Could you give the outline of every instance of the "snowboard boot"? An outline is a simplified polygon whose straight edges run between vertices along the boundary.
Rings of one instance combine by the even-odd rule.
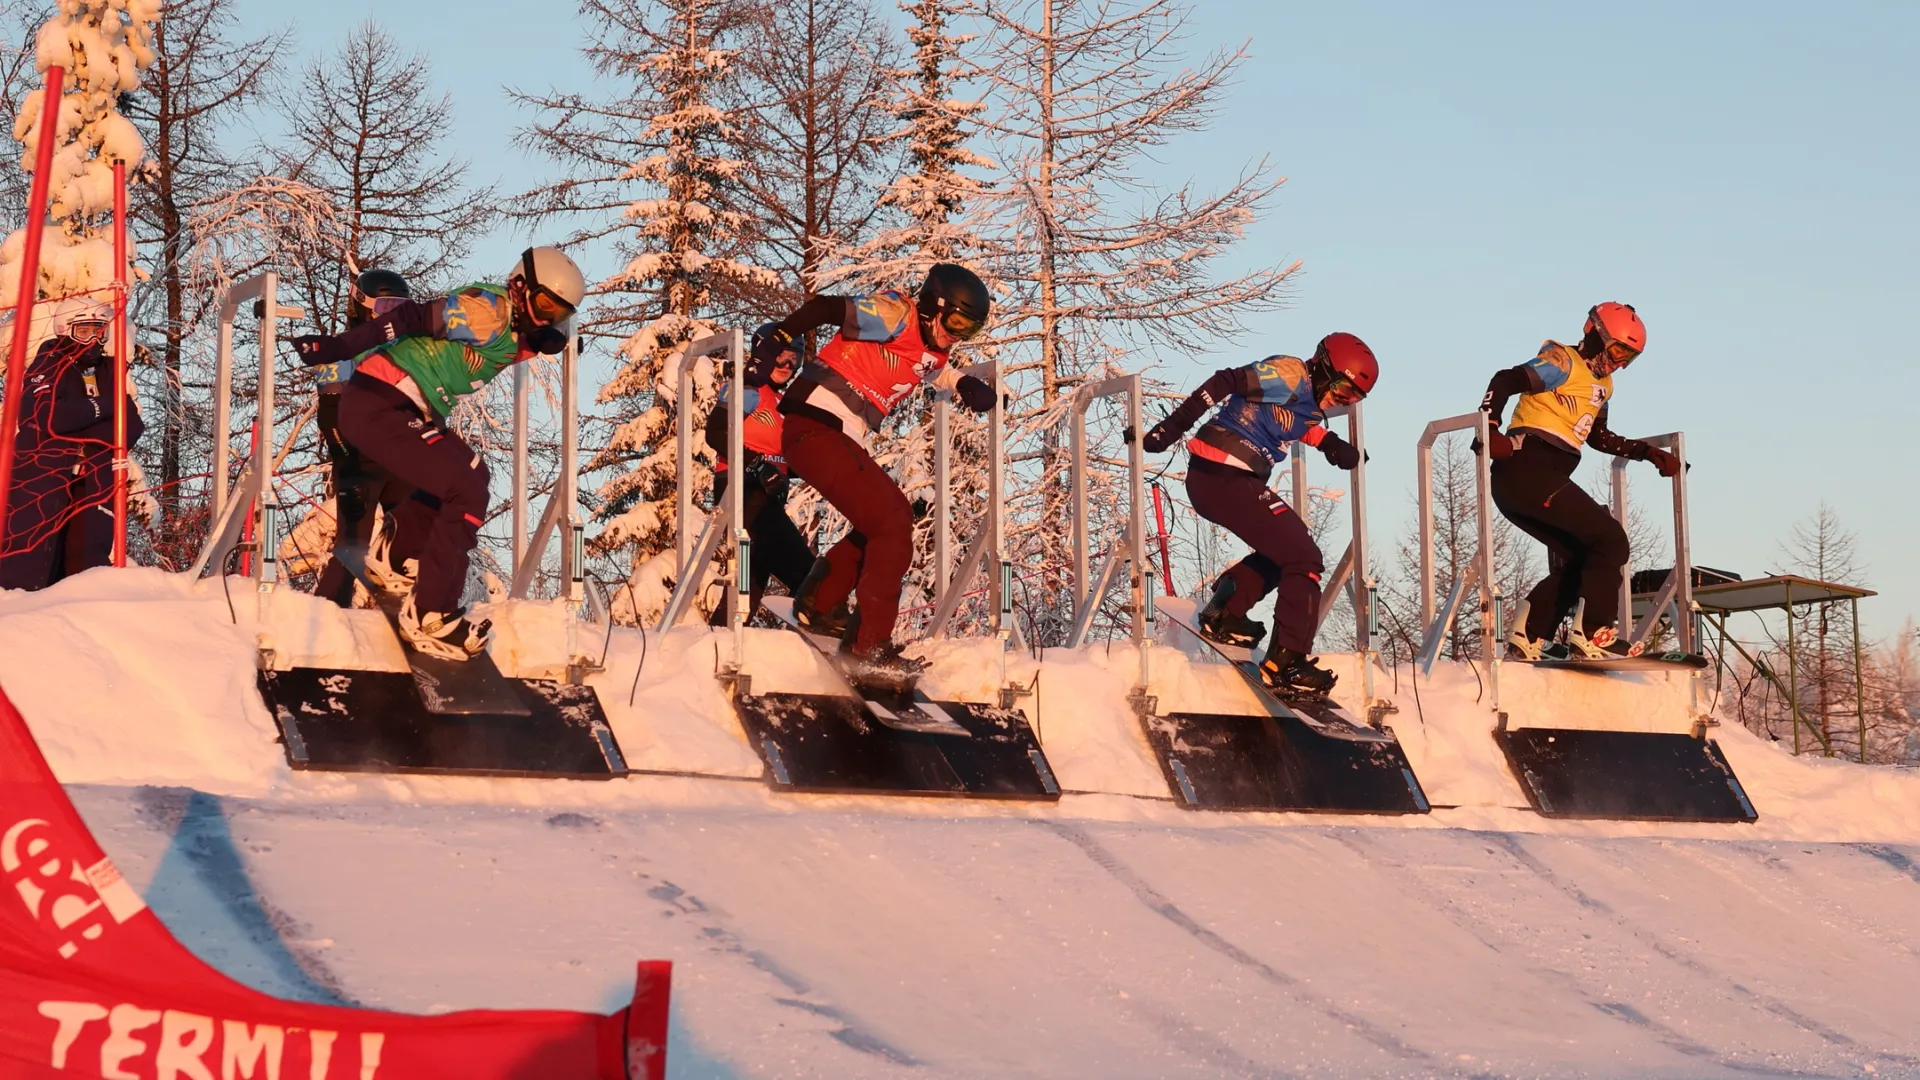
[[[391,517],[383,515],[370,539],[365,560],[367,576],[371,582],[390,594],[403,595],[411,592],[418,575],[418,559],[408,559],[395,566],[391,557],[394,535],[394,523]]]
[[[465,661],[485,650],[490,636],[491,620],[469,621],[463,608],[447,613],[430,612],[422,614],[416,611],[414,598],[409,594],[399,613],[399,626],[402,634],[415,649],[424,654],[451,660]]]
[[[846,651],[842,663],[842,668],[849,682],[864,690],[881,690],[900,693],[911,692],[927,666],[926,660],[904,657],[899,646],[889,643],[863,650],[855,648]]]
[[[1337,682],[1337,676],[1314,663],[1312,658],[1303,653],[1288,649],[1281,648],[1273,651],[1260,664],[1259,673],[1263,682],[1276,694],[1309,694],[1326,696]]]
[[[1208,603],[1196,615],[1197,628],[1201,635],[1217,645],[1251,650],[1264,638],[1266,631],[1264,624],[1242,615],[1228,614],[1224,608],[1238,587],[1230,574],[1223,574],[1215,583],[1213,594]]]
[[[828,611],[822,611],[813,603],[815,595],[830,573],[830,566],[824,558],[818,558],[813,564],[794,596],[793,613],[795,622],[809,633],[828,638],[845,641],[849,630],[853,626],[851,608],[844,601]]]
[[[1535,639],[1528,636],[1527,625],[1530,609],[1530,601],[1522,600],[1518,606],[1513,623],[1506,639],[1508,659],[1532,661],[1562,659],[1566,657],[1566,647],[1547,638]]]
[[[1643,643],[1630,643],[1621,637],[1617,628],[1611,624],[1598,628],[1589,634],[1576,627],[1569,629],[1567,636],[1569,655],[1576,659],[1616,659],[1639,656],[1643,650]]]

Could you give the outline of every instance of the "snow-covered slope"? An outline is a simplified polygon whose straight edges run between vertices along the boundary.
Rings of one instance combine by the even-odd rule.
[[[610,783],[307,775],[288,770],[252,686],[255,643],[264,632],[281,662],[392,664],[365,644],[380,637],[348,615],[296,595],[257,596],[236,579],[231,616],[220,582],[189,583],[152,571],[91,572],[40,595],[0,594],[0,678],[108,850],[179,937],[224,971],[277,994],[412,1010],[528,1005],[609,1009],[629,987],[634,954],[676,960],[675,1076],[1055,1076],[1920,1074],[1920,776],[1792,757],[1732,726],[1717,734],[1762,816],[1754,826],[1555,822],[1528,813],[1492,742],[1479,677],[1463,667],[1413,685],[1408,670],[1376,676],[1401,710],[1391,720],[1438,811],[1423,818],[1188,813],[1173,805],[1124,701],[1140,665],[1129,646],[1010,658],[1013,678],[1041,680],[1027,707],[1067,794],[1056,806],[770,793],[711,675],[728,642],[699,630],[616,634],[599,691],[630,762],[653,773]],[[1665,675],[1595,678],[1507,669],[1501,690],[1513,723],[1687,729],[1686,680]],[[564,658],[564,617],[549,605],[498,610],[502,664],[531,672]],[[1231,711],[1245,688],[1162,647],[1151,661],[1162,701]],[[931,678],[955,696],[986,698],[1002,677],[995,644],[943,643]],[[756,686],[803,686],[817,677],[804,644],[768,631],[748,643]]]

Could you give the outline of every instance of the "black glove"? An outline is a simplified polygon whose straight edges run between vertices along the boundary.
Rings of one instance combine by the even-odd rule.
[[[787,350],[795,348],[793,335],[776,324],[765,333],[756,335],[752,344],[751,360],[743,374],[745,385],[752,387],[766,386],[770,381],[772,372],[780,355]]]
[[[989,412],[995,407],[996,397],[992,386],[979,378],[969,375],[964,375],[956,382],[955,393],[966,407],[977,414],[983,414]]]
[[[1176,442],[1184,432],[1170,429],[1165,421],[1149,430],[1141,440],[1142,449],[1151,453],[1163,452]]]
[[[1361,452],[1351,444],[1343,440],[1336,434],[1329,431],[1323,437],[1318,447],[1330,463],[1343,470],[1352,470],[1362,462]]]
[[[1645,459],[1655,465],[1662,477],[1671,478],[1677,476],[1681,468],[1681,463],[1677,456],[1666,450],[1648,445]]]
[[[344,352],[339,346],[335,338],[329,335],[298,335],[288,338],[296,356],[303,365],[312,366],[333,363],[351,358],[352,354]]]
[[[784,505],[788,494],[789,476],[763,457],[758,457],[750,462],[747,471],[749,477],[758,484],[768,497],[776,503]]]

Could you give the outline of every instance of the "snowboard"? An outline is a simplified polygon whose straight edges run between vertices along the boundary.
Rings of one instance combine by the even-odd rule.
[[[842,666],[838,641],[811,633],[800,626],[793,615],[793,603],[791,597],[763,597],[761,606],[810,644],[846,687],[848,694],[859,698],[873,718],[884,726],[906,732],[971,737],[971,732],[916,687],[896,691],[859,687],[850,680]]]
[[[1249,687],[1268,708],[1295,717],[1320,734],[1355,742],[1396,743],[1394,736],[1363,724],[1325,695],[1310,693],[1276,693],[1262,679],[1251,649],[1222,645],[1207,638],[1191,623],[1169,614],[1164,603],[1160,615],[1175,625],[1240,674]]]
[[[527,717],[532,711],[515,683],[505,677],[486,651],[460,661],[419,652],[400,630],[400,611],[405,598],[374,585],[366,569],[367,548],[363,545],[345,545],[334,549],[334,556],[360,582],[386,619],[406,658],[416,690],[425,709],[437,715],[460,716]]]
[[[1681,670],[1701,670],[1710,666],[1711,662],[1707,657],[1691,653],[1669,652],[1628,657],[1606,658],[1573,657],[1532,660],[1508,658],[1503,662],[1521,664],[1542,669],[1556,669],[1602,673],[1613,672]]]

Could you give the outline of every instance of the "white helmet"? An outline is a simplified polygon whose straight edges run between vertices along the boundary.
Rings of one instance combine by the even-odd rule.
[[[557,247],[543,246],[526,249],[507,277],[508,284],[519,278],[525,283],[527,311],[545,325],[556,326],[566,324],[584,298],[586,289],[584,276],[575,262]]]
[[[74,324],[95,323],[104,325],[112,323],[113,310],[108,304],[83,296],[74,296],[61,301],[54,309],[50,323],[50,332],[55,336],[69,336]]]

